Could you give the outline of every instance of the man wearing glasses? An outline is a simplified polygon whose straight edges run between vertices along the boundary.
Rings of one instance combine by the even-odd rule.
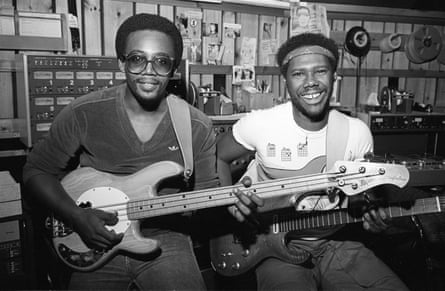
[[[79,207],[58,180],[78,167],[89,167],[101,172],[124,177],[135,173],[151,165],[168,160],[184,166],[183,156],[173,127],[172,118],[167,101],[167,86],[181,60],[183,45],[180,33],[172,22],[160,16],[147,14],[138,14],[126,19],[118,29],[115,43],[119,67],[126,76],[126,82],[118,86],[91,93],[77,99],[63,109],[53,122],[48,137],[34,147],[28,157],[24,170],[24,180],[28,195],[40,202],[75,231],[87,247],[98,253],[109,250],[120,243],[126,236],[121,232],[110,230],[110,226],[116,225],[122,217],[118,212],[103,211],[93,207]],[[103,266],[90,272],[72,272],[69,289],[131,290],[165,290],[178,289],[199,290],[205,288],[193,251],[189,234],[189,219],[182,214],[157,217],[140,223],[141,236],[148,237],[160,242],[160,250],[146,254],[119,253],[108,260]],[[210,119],[201,112],[184,102],[178,102],[184,106],[189,106],[194,164],[194,172],[186,183],[181,175],[163,180],[159,185],[146,185],[156,187],[159,195],[166,195],[187,190],[216,187],[218,182],[215,163],[215,140]],[[105,192],[102,201],[109,201]]]

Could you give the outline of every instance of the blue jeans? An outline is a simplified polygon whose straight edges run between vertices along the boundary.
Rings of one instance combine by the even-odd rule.
[[[193,251],[192,243],[190,237],[184,234],[173,232],[163,232],[149,237],[159,240],[161,244],[161,250],[160,254],[151,254],[145,259],[121,255],[116,256],[105,265],[99,269],[93,272],[73,272],[68,289],[132,290],[136,289],[143,290],[205,290],[206,288],[195,257]]]
[[[315,250],[319,254],[311,260],[313,264],[311,267],[287,263],[275,258],[270,258],[261,263],[256,270],[257,281],[259,290],[302,290],[307,291],[328,290],[332,291],[343,290],[369,290],[408,291],[407,286],[380,260],[368,249],[361,243],[349,241],[329,241],[322,245],[319,250]]]

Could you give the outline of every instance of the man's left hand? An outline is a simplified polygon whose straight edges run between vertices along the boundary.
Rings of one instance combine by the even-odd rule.
[[[365,212],[363,217],[364,219],[363,224],[363,228],[368,231],[375,233],[379,233],[384,231],[388,228],[390,219],[388,215],[383,208],[374,208],[376,209],[371,209]]]

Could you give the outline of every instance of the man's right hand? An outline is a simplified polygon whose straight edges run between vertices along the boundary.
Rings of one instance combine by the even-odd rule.
[[[114,230],[109,230],[105,227],[106,225],[111,226],[117,224],[118,220],[117,214],[103,211],[98,209],[84,208],[79,208],[80,210],[72,219],[73,228],[79,235],[88,248],[99,250],[106,250],[110,249],[121,241],[124,235],[123,233],[116,234]]]
[[[264,206],[264,200],[252,192],[248,191],[246,193],[239,189],[237,189],[232,192],[237,196],[238,200],[234,205],[228,207],[228,210],[231,214],[234,217],[240,222],[248,221],[255,222],[257,221],[256,216],[255,218],[257,208]]]

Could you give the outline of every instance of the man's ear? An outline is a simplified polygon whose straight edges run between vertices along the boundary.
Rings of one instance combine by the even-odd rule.
[[[118,65],[121,72],[125,73],[125,62],[124,62],[119,59],[118,60]]]

